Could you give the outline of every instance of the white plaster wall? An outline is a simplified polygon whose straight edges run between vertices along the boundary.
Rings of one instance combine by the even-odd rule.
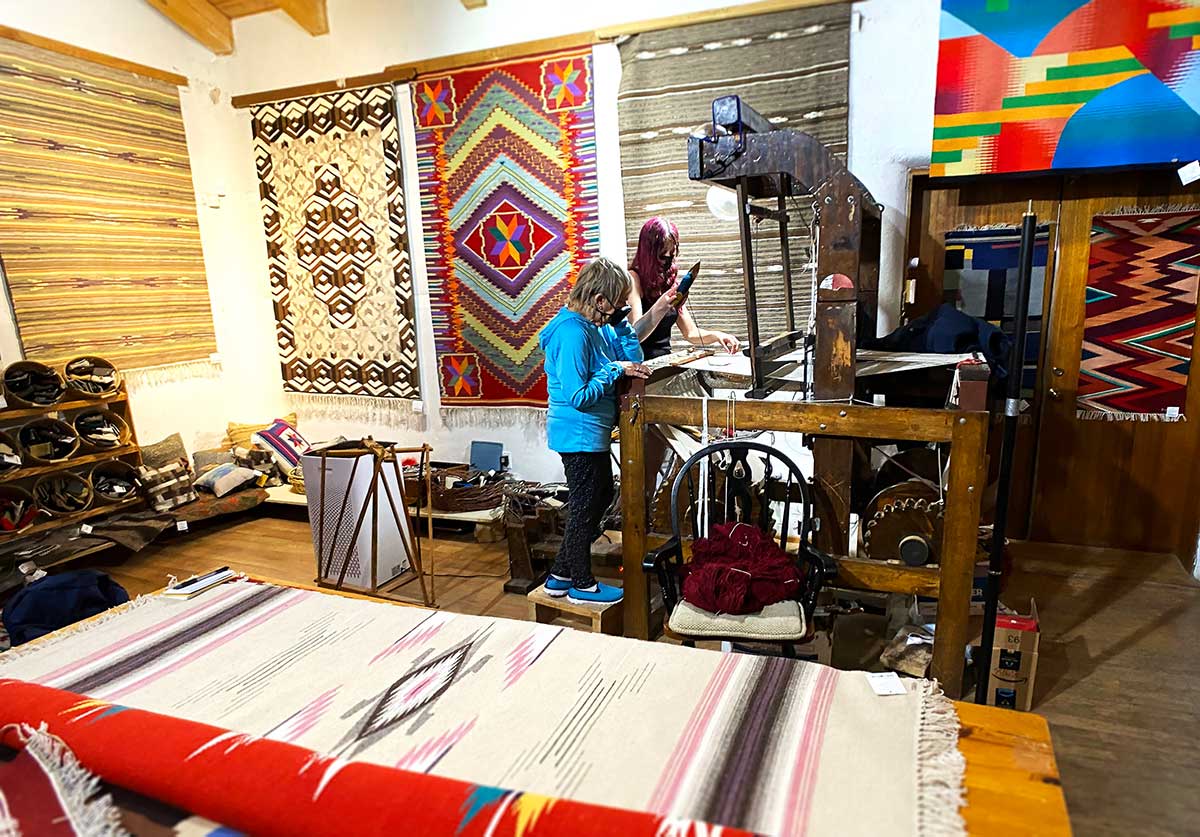
[[[849,168],[871,191],[876,200],[884,204],[880,288],[880,333],[888,333],[898,324],[903,268],[903,253],[907,215],[907,174],[910,168],[924,168],[930,161],[940,8],[939,0],[863,0],[854,3],[850,45]]]
[[[188,76],[193,83],[181,93],[221,364],[210,376],[176,382],[140,384],[133,392],[139,435],[147,442],[179,429],[190,449],[212,445],[222,434],[225,421],[266,419],[290,410],[280,382],[248,115],[229,106],[229,95],[375,72],[386,65],[597,28],[629,21],[732,5],[712,0],[620,0],[566,7],[548,0],[491,0],[485,9],[470,11],[449,0],[328,0],[331,34],[314,39],[278,11],[235,21],[236,54],[217,60],[140,0],[0,0],[0,23]],[[850,166],[886,207],[881,298],[892,313],[897,306],[907,167],[928,164],[938,0],[863,0],[854,4],[855,22],[851,36]],[[463,458],[472,438],[504,442],[522,475],[537,479],[560,478],[558,459],[546,447],[543,418],[525,409],[479,415],[460,409],[444,424],[428,400],[416,414],[407,403],[376,411],[356,408],[301,410],[301,429],[312,438],[365,433],[401,442],[431,441],[439,458]],[[603,253],[618,259],[623,253],[623,223],[614,125],[598,118]],[[616,76],[605,72],[597,82],[597,97],[615,97]],[[423,358],[432,357],[426,299],[421,323]],[[611,46],[597,52],[597,69],[617,65]],[[436,398],[436,380],[430,372],[425,383],[426,398]],[[0,316],[0,349],[9,344]],[[424,275],[418,264],[417,290],[423,293]],[[414,222],[411,237],[421,241]]]
[[[275,413],[282,405],[276,364],[261,361],[275,353],[269,299],[260,292],[265,282],[265,252],[256,202],[256,184],[246,116],[229,106],[228,59],[218,59],[141,0],[5,0],[0,3],[0,23],[71,44],[184,75],[192,82],[180,95],[198,206],[201,238],[213,309],[220,364],[199,376],[167,383],[156,382],[163,374],[143,376],[130,387],[138,434],[143,442],[151,442],[178,430],[191,449],[219,439],[228,418],[253,418]],[[0,346],[8,363],[18,343],[9,307],[0,312]],[[250,241],[252,231],[260,240],[256,248]]]

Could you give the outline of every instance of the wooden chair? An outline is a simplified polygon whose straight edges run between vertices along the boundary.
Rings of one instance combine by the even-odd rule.
[[[791,459],[774,448],[757,442],[733,440],[714,443],[693,454],[683,465],[672,483],[670,512],[672,536],[667,543],[647,554],[642,567],[658,578],[668,616],[666,633],[691,646],[697,640],[732,642],[765,642],[781,644],[785,655],[795,656],[795,644],[810,641],[814,632],[813,616],[820,589],[837,575],[834,559],[811,546],[813,510],[811,486]],[[793,599],[768,606],[755,615],[709,614],[682,599],[682,571],[685,561],[684,541],[709,536],[714,525],[736,521],[754,525],[778,541],[781,548],[803,566],[803,582]],[[796,534],[790,537],[794,520]]]

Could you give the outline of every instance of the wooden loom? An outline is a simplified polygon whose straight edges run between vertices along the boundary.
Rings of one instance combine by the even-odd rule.
[[[850,492],[855,440],[950,443],[952,456],[945,510],[944,543],[939,567],[911,567],[839,556],[838,586],[939,598],[932,673],[952,695],[960,692],[981,498],[986,479],[985,456],[988,425],[987,412],[853,406],[857,334],[874,334],[877,309],[880,209],[861,182],[818,140],[799,131],[773,130],[769,122],[732,95],[713,102],[713,137],[689,138],[689,177],[737,190],[750,346],[751,387],[737,409],[739,429],[803,433],[813,438],[814,486],[821,523],[816,545],[835,556],[849,555]],[[698,398],[649,395],[643,382],[632,382],[622,391],[620,419],[626,635],[647,639],[652,635],[650,587],[641,565],[646,552],[660,543],[648,534],[645,438],[647,425],[722,426],[727,405]],[[781,357],[802,342],[791,306],[791,273],[787,250],[787,198],[814,194],[817,277],[813,386],[814,402],[765,400],[781,383],[770,378]],[[759,338],[750,217],[755,215],[777,221],[780,228],[788,332],[765,341]],[[774,197],[777,210],[765,210],[750,201]]]

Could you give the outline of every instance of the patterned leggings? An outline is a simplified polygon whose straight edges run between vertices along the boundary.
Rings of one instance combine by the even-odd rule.
[[[569,493],[567,521],[561,547],[551,571],[557,576],[569,577],[576,588],[588,588],[596,582],[591,569],[590,545],[601,535],[600,524],[613,498],[613,479],[610,452],[560,453],[564,466]]]

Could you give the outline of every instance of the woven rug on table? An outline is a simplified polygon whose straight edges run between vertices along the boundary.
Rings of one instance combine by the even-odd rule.
[[[591,54],[588,48],[454,71],[443,77],[417,79],[412,86],[426,261],[443,405],[545,405],[547,397],[543,358],[536,337],[563,304],[580,268],[598,253],[598,218]]]
[[[1017,279],[1021,233],[1015,226],[966,228],[945,232],[945,257],[943,284],[944,301],[972,316],[989,321],[1011,336],[1015,330],[1015,316],[1018,287]],[[1041,339],[1046,272],[1049,255],[1049,226],[1041,225],[1036,229],[1023,363],[1022,395],[1031,398],[1036,388]]]
[[[285,389],[300,394],[418,398],[418,374],[413,293],[401,172],[399,136],[391,86],[379,86],[260,105],[252,108],[252,127],[268,253],[268,264]]]
[[[907,695],[876,697],[863,675],[792,660],[713,652],[592,634],[561,627],[411,608],[243,581],[227,584],[186,602],[151,596],[52,641],[0,655],[0,677],[22,679],[129,707],[145,709],[299,745],[348,761],[365,761],[477,783],[778,834],[960,834],[961,764],[953,706],[926,681],[908,681]]]
[[[633,256],[641,226],[650,216],[668,216],[680,228],[680,268],[701,258],[703,267],[687,303],[701,327],[728,330],[746,338],[746,306],[737,223],[719,220],[710,213],[706,201],[707,185],[687,178],[687,136],[711,123],[711,102],[716,97],[736,94],[777,126],[811,133],[844,160],[847,150],[850,8],[844,3],[682,26],[635,35],[619,45],[622,68],[618,107],[627,250]],[[768,222],[755,226],[756,284],[760,333],[769,336],[785,330],[782,265],[777,224]],[[806,326],[811,312],[812,278],[809,267],[812,198],[802,197],[788,202],[791,265],[796,323]]]
[[[1081,419],[1103,420],[1177,421],[1184,418],[1196,317],[1198,275],[1200,271],[1200,210],[1141,212],[1100,215],[1093,217],[1076,416]]]

